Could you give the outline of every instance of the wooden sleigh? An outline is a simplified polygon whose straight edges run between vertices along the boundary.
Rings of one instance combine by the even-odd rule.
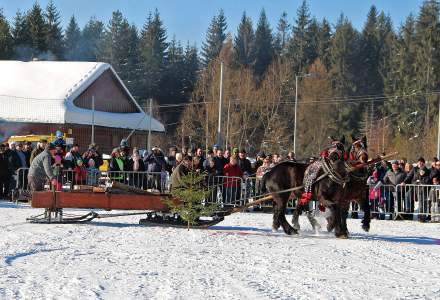
[[[111,188],[107,189],[88,186],[82,186],[75,190],[69,191],[40,191],[32,193],[32,207],[45,209],[42,214],[27,218],[27,221],[33,223],[58,223],[65,224],[90,222],[95,219],[134,215],[145,215],[145,218],[139,221],[140,224],[151,226],[161,226],[184,227],[188,226],[178,215],[170,213],[170,209],[166,202],[168,200],[172,200],[175,204],[179,204],[179,200],[174,198],[169,194],[164,194],[147,191],[116,182],[113,182]],[[193,226],[195,228],[205,228],[221,222],[228,213],[227,211],[216,211],[213,215],[200,219],[197,225]],[[92,210],[82,215],[65,213],[64,209],[85,209]],[[99,213],[95,210],[102,210],[107,211],[118,210],[118,213]]]
[[[76,190],[68,191],[41,191],[32,193],[32,207],[45,209],[42,214],[27,218],[27,221],[33,223],[56,223],[61,224],[84,223],[89,222],[95,219],[134,215],[145,215],[145,218],[139,220],[139,224],[147,226],[180,227],[187,227],[187,223],[181,219],[179,215],[170,213],[170,209],[166,202],[171,199],[175,204],[179,204],[179,200],[174,198],[169,194],[164,194],[147,191],[116,182],[113,182],[111,188],[107,189],[88,186],[83,186]],[[249,207],[261,204],[267,201],[272,201],[272,195],[263,195],[263,197],[248,203],[242,206],[237,206],[229,209],[219,210],[215,211],[212,215],[204,217],[198,220],[197,224],[190,227],[195,228],[206,228],[222,222],[225,216],[242,211]],[[63,209],[85,209],[92,210],[82,215],[65,213]],[[94,210],[102,210],[107,211],[118,210],[118,213],[99,213]],[[282,191],[283,192],[295,190],[301,187],[291,189]]]

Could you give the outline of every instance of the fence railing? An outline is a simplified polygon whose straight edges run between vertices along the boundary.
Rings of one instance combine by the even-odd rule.
[[[440,185],[422,185],[418,184],[398,185],[379,185],[368,185],[367,196],[370,202],[372,216],[381,219],[414,219],[425,220],[429,218],[433,221],[440,221]],[[71,190],[80,185],[89,185],[94,186],[103,185],[107,182],[116,181],[138,188],[146,190],[150,189],[165,192],[170,192],[170,178],[166,172],[153,172],[113,171],[101,172],[97,170],[84,170],[80,171],[70,170],[64,170],[55,176],[59,184],[55,187],[60,190]],[[268,193],[260,178],[253,177],[239,178],[241,177],[211,176],[207,175],[202,186],[207,192],[204,203],[216,203],[222,206],[238,206],[254,200],[260,196]],[[16,193],[20,195],[29,195],[27,178],[28,168],[19,168],[14,178],[16,182]],[[353,213],[362,213],[357,204],[353,203],[350,210]],[[295,200],[289,200],[287,208],[291,209],[295,208]],[[272,207],[272,203],[268,202],[257,206],[261,208]],[[317,209],[317,203],[311,202],[312,208]]]

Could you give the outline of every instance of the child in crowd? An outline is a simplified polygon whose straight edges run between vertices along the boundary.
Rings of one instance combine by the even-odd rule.
[[[94,160],[93,159],[89,159],[88,161],[87,174],[87,185],[97,185],[99,177],[99,170],[96,166],[96,164]]]
[[[74,169],[75,179],[75,184],[78,185],[82,185],[85,183],[87,176],[87,171],[84,165],[83,166],[83,161],[82,159],[78,159],[76,162],[76,165]]]
[[[54,158],[55,163],[53,165],[53,173],[55,177],[54,185],[54,189],[57,191],[61,191],[62,187],[63,166],[62,161],[62,156],[56,154]]]

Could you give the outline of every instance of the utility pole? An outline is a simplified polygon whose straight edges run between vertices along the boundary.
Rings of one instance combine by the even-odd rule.
[[[222,102],[223,78],[223,62],[221,62],[220,71],[220,85],[219,90],[219,105],[218,124],[218,137],[217,144],[220,148],[222,144],[221,130],[222,122]]]
[[[152,104],[153,100],[151,97],[149,100],[149,127],[148,136],[147,147],[147,151],[151,151],[151,135],[152,117]]]
[[[439,102],[438,119],[438,129],[437,146],[437,158],[439,158],[440,156],[440,99],[439,97]]]
[[[92,144],[95,143],[95,127],[94,129],[95,121],[94,119],[95,115],[95,98],[93,94],[92,99],[92,125],[91,138],[91,142]]]
[[[295,78],[295,97],[294,116],[294,124],[293,143],[293,151],[296,157],[297,154],[296,151],[296,137],[297,119],[297,114],[298,96],[298,75],[296,75]]]
[[[382,152],[385,153],[385,118],[386,120],[385,116],[383,119],[382,134]]]
[[[229,98],[228,104],[227,119],[226,137],[225,149],[227,149],[229,144],[230,144],[229,139],[229,128],[230,112],[230,108],[231,102]]]
[[[205,105],[205,112],[206,116],[205,121],[206,125],[205,123],[206,128],[205,135],[205,153],[208,153],[208,140],[209,126],[209,122],[208,109],[206,101],[204,99]]]

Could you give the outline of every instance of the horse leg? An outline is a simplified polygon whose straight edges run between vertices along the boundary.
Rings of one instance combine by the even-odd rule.
[[[326,217],[327,223],[327,230],[328,232],[332,232],[335,229],[336,223],[333,212],[332,212],[330,208],[330,215]]]
[[[276,201],[273,201],[273,218],[272,231],[278,231],[281,225],[280,218],[280,209]]]
[[[285,212],[287,204],[288,199],[284,199],[279,195],[275,195],[277,196],[274,196],[274,202],[276,202],[276,207],[277,211],[275,212],[274,210],[274,219],[276,215],[278,217],[278,221],[281,225],[285,233],[289,235],[295,234],[299,233],[287,222],[285,215]],[[288,194],[287,197],[283,198],[288,198]]]
[[[299,217],[302,212],[302,206],[298,205],[298,201],[297,200],[297,204],[294,211],[292,218],[292,224],[294,229],[298,231],[300,230]]]
[[[362,229],[367,232],[369,231],[370,227],[371,218],[370,205],[368,199],[363,199],[362,203],[360,203],[362,209],[364,213],[364,216],[362,220]]]
[[[341,211],[339,206],[335,204],[333,204],[330,208],[334,217],[335,223],[335,228],[334,226],[335,232],[335,236],[339,238],[345,238],[343,231],[342,233],[341,218]]]
[[[342,237],[348,238],[349,233],[348,231],[347,224],[347,220],[348,216],[349,206],[347,205],[348,206],[344,206],[341,210],[341,227]]]
[[[321,230],[321,226],[318,222],[314,216],[314,212],[309,210],[306,214],[309,221],[312,226],[313,230],[317,231]]]

